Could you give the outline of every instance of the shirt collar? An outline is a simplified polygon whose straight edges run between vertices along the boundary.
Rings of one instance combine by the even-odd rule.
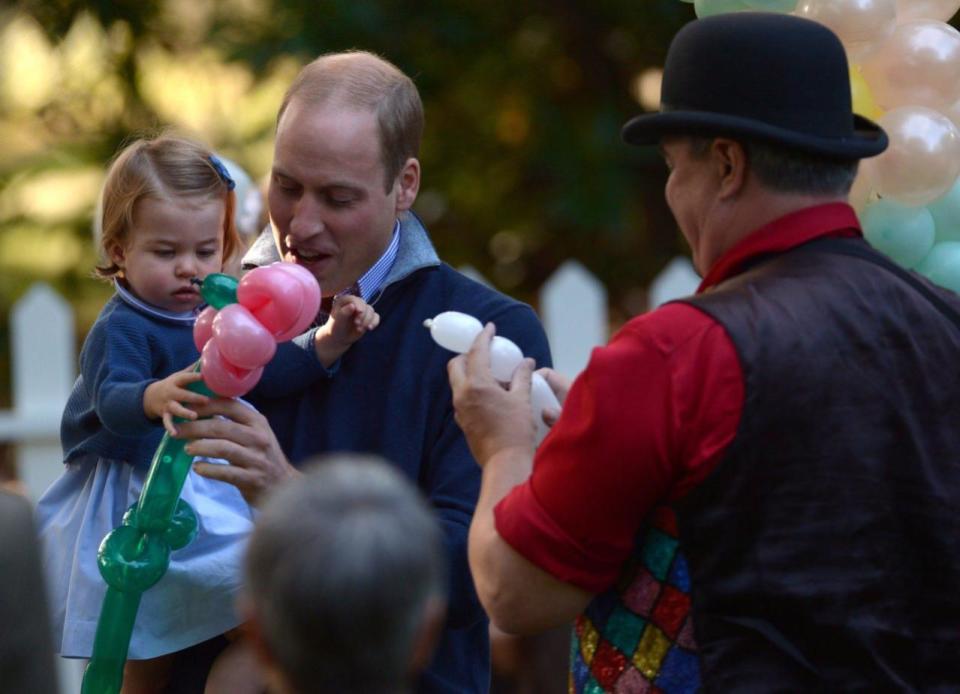
[[[171,312],[157,307],[144,301],[135,295],[115,277],[114,286],[119,298],[130,306],[145,314],[171,322],[190,325],[194,323],[198,314],[206,305],[202,304],[190,311],[184,312]]]
[[[714,263],[699,286],[697,293],[703,293],[723,281],[740,273],[752,262],[765,255],[784,252],[815,239],[828,236],[843,237],[862,237],[859,221],[852,207],[845,203],[829,203],[806,208],[781,217],[771,222],[751,233],[728,250]]]
[[[359,295],[364,301],[368,302],[382,286],[396,259],[399,246],[400,232],[400,222],[398,218],[395,223],[391,240],[383,254],[357,281],[357,286],[359,290]]]

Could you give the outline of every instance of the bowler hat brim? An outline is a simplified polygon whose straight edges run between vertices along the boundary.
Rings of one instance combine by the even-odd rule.
[[[621,131],[624,142],[635,145],[648,145],[655,144],[666,135],[739,136],[781,145],[787,148],[837,159],[859,159],[875,156],[886,149],[888,142],[887,134],[875,123],[859,115],[854,115],[853,133],[848,137],[824,137],[783,128],[746,117],[705,111],[671,110],[637,116],[626,123]]]

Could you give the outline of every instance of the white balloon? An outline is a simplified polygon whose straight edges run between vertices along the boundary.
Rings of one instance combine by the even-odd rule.
[[[475,317],[457,311],[447,311],[424,321],[423,325],[430,330],[431,336],[440,346],[457,353],[465,353],[469,350],[483,326]],[[514,372],[523,359],[523,354],[519,347],[509,339],[499,336],[494,336],[490,350],[492,375],[500,382],[510,382]],[[534,372],[531,385],[531,408],[536,430],[536,444],[538,445],[549,430],[543,419],[543,412],[545,408],[560,409],[560,403],[543,377]]]
[[[428,327],[435,342],[446,349],[459,353],[467,352],[483,327],[479,320],[474,317],[464,313],[453,311],[447,311],[439,314],[435,317],[424,322],[425,327]]]
[[[537,430],[536,439],[537,446],[549,432],[549,428],[543,420],[543,412],[547,409],[561,410],[561,406],[553,391],[545,379],[539,374],[535,372],[532,377],[531,388],[531,405]]]
[[[510,382],[514,372],[524,358],[522,352],[518,346],[508,339],[500,336],[494,336],[490,346],[491,371],[497,380],[506,383]]]

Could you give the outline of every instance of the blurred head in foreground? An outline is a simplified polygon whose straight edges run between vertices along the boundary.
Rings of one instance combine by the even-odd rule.
[[[446,574],[440,530],[433,513],[418,491],[394,469],[373,457],[339,456],[315,461],[304,476],[282,486],[267,500],[251,538],[246,563],[247,590],[245,600],[254,645],[268,672],[271,691],[302,694],[333,691],[375,693],[407,692],[414,675],[428,663],[434,640],[441,627],[445,608]]]

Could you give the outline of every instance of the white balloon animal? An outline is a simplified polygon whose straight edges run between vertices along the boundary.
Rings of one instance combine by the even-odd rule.
[[[457,353],[467,353],[483,326],[479,320],[467,314],[455,311],[447,311],[424,321],[424,326],[430,330],[431,336],[440,346]],[[510,382],[514,372],[523,359],[523,354],[517,345],[508,339],[500,336],[494,336],[490,346],[491,371],[495,379],[504,383]],[[533,417],[536,427],[536,444],[538,445],[549,431],[549,427],[544,423],[542,413],[547,408],[560,410],[560,404],[546,380],[539,373],[533,373],[531,388],[531,402]]]

